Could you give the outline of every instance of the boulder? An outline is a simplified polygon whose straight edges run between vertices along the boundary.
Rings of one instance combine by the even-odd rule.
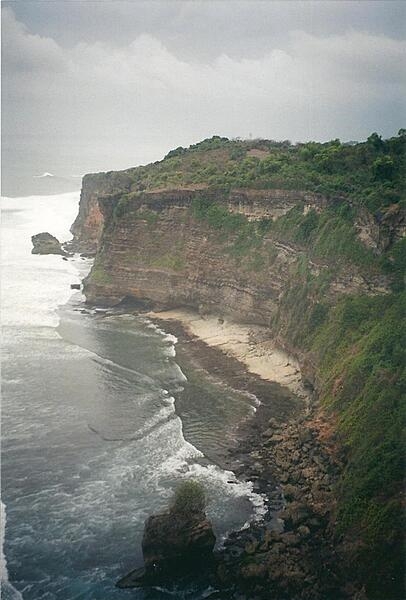
[[[203,493],[198,484],[190,481],[179,487],[174,502],[169,510],[150,516],[145,523],[142,544],[144,567],[131,572],[117,583],[117,587],[136,587],[160,584],[168,580],[173,580],[196,570],[200,572],[209,568],[213,560],[213,552],[216,540],[211,523],[207,518],[204,509],[204,498]]]
[[[35,235],[31,237],[32,243],[33,245],[32,254],[55,254],[59,255],[66,256],[67,253],[62,249],[61,244],[56,237],[47,232],[43,232]]]
[[[313,516],[311,508],[306,504],[295,501],[289,504],[280,514],[280,517],[285,521],[288,526],[292,527],[296,527],[302,524],[306,521]]]
[[[182,513],[172,510],[159,514],[150,516],[146,522],[142,543],[142,547],[146,571],[163,571],[177,567],[176,563],[182,564],[203,561],[212,553],[216,541],[212,526],[204,512],[189,514]]]

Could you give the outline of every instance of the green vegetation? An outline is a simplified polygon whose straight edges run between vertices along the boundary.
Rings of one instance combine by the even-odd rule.
[[[405,130],[400,130],[398,135],[387,140],[374,133],[364,142],[347,144],[334,140],[324,143],[309,142],[292,145],[289,141],[277,142],[270,140],[229,140],[224,137],[216,136],[186,148],[180,147],[168,153],[164,160],[125,171],[126,182],[130,180],[130,191],[121,197],[114,210],[115,219],[122,218],[144,190],[205,186],[216,191],[216,196],[227,198],[230,188],[280,188],[313,191],[333,200],[320,213],[313,210],[305,212],[305,206],[299,204],[286,215],[274,222],[250,223],[242,215],[230,213],[225,206],[203,198],[195,201],[192,208],[193,217],[203,220],[226,239],[232,240],[225,250],[236,258],[247,255],[253,249],[257,254],[256,265],[259,270],[263,255],[258,250],[265,234],[270,232],[274,238],[300,245],[312,259],[336,261],[337,268],[351,263],[369,272],[383,272],[394,277],[394,290],[404,288],[406,244],[395,246],[379,259],[357,237],[354,221],[361,210],[368,209],[377,223],[381,222],[389,208],[397,205],[404,206],[406,202],[405,187],[405,161],[406,139]],[[144,210],[137,216],[151,226],[155,225],[155,212]]]
[[[381,260],[381,264],[383,271],[391,276],[393,280],[392,287],[394,291],[400,291],[406,288],[406,237],[393,245],[383,256]]]
[[[125,215],[131,204],[131,196],[128,194],[124,194],[120,199],[115,205],[113,211],[113,217],[114,221],[118,221],[120,219]]]
[[[123,218],[145,190],[187,187],[200,190],[183,218],[202,222],[209,232],[208,238],[225,256],[233,258],[241,271],[259,278],[268,276],[267,266],[275,260],[280,245],[285,245],[287,273],[283,291],[278,300],[278,311],[270,325],[274,333],[311,357],[318,370],[317,376],[321,403],[337,419],[339,436],[348,458],[337,491],[337,535],[347,535],[358,543],[354,551],[353,567],[367,584],[368,598],[381,600],[401,597],[402,533],[404,510],[400,500],[405,469],[406,343],[406,241],[392,236],[390,219],[406,206],[405,179],[406,130],[400,130],[398,135],[385,141],[375,132],[363,143],[345,144],[336,139],[326,143],[311,142],[292,145],[289,141],[255,140],[231,140],[217,136],[186,148],[180,147],[170,152],[161,162],[125,171],[127,191],[114,208],[114,219]],[[230,188],[285,189],[313,192],[325,200],[311,209],[302,201],[277,220],[250,221],[243,215],[230,212],[227,201]],[[356,296],[356,281],[351,294],[344,298],[338,285],[334,294],[330,290],[331,282],[341,275],[348,294],[352,291],[347,284],[353,276],[381,282],[390,277],[392,292],[373,296]],[[186,511],[204,505],[204,491],[197,482],[187,481],[176,492],[174,506]],[[187,257],[176,246],[168,255],[148,258],[153,265],[178,271],[185,267]],[[361,222],[379,230],[379,247],[368,248],[358,236]],[[157,217],[155,212],[140,208],[134,217],[154,228]],[[108,276],[95,265],[91,279],[102,282]]]
[[[109,284],[113,282],[112,276],[107,272],[105,270],[101,264],[95,263],[91,271],[90,276],[92,283],[101,285],[105,284]]]
[[[166,254],[156,258],[151,261],[151,266],[156,267],[160,267],[174,270],[175,271],[179,271],[183,269],[185,265],[185,262],[183,257],[179,255],[170,254]]]
[[[307,190],[346,200],[350,209],[354,206],[365,206],[374,213],[394,203],[405,203],[405,157],[406,139],[405,130],[400,130],[398,136],[383,141],[375,132],[365,142],[348,144],[335,140],[324,143],[309,142],[293,145],[288,141],[278,142],[271,140],[231,140],[217,136],[185,148],[180,147],[168,153],[162,161],[128,170],[123,172],[130,182],[131,192],[156,189],[203,185],[212,188],[228,190],[232,188],[281,189]]]
[[[406,375],[406,292],[380,297],[356,297],[345,299],[334,309],[314,340],[312,347],[319,357],[321,379],[323,383],[322,396],[323,403],[337,414],[340,434],[347,451],[347,465],[340,482],[338,491],[339,503],[338,522],[339,532],[352,531],[360,542],[357,559],[361,577],[368,582],[368,590],[371,598],[401,597],[401,575],[404,562],[403,539],[405,516],[401,498],[405,471]],[[379,565],[379,569],[370,572],[370,564]]]
[[[290,240],[300,244],[308,249],[310,255],[314,258],[332,259],[344,262],[351,262],[362,267],[368,267],[373,265],[375,258],[371,250],[365,247],[357,237],[353,222],[346,216],[342,216],[343,211],[337,211],[331,208],[325,209],[319,214],[314,210],[304,213],[304,206],[299,204],[286,214],[275,222],[272,229],[283,240]]]
[[[306,253],[291,269],[288,288],[280,299],[279,310],[271,326],[276,334],[281,335],[292,344],[310,354],[318,366],[318,379],[321,403],[337,419],[339,435],[347,457],[346,466],[338,485],[337,535],[348,534],[359,543],[354,550],[354,566],[361,581],[367,582],[368,597],[381,600],[402,597],[402,576],[404,561],[403,531],[406,524],[402,494],[405,470],[406,394],[406,291],[400,291],[404,286],[404,240],[394,245],[390,253],[394,258],[390,264],[393,271],[401,272],[401,276],[395,279],[397,291],[391,294],[372,296],[344,296],[335,307],[326,300],[326,291],[333,276],[332,269],[313,272]]]
[[[179,513],[190,514],[204,511],[206,506],[206,496],[204,486],[199,482],[195,480],[185,480],[176,489],[173,501],[172,510]]]
[[[159,218],[157,213],[153,211],[146,209],[141,209],[143,210],[138,210],[136,214],[136,218],[139,220],[145,221],[148,225],[148,226],[152,227],[155,225]]]

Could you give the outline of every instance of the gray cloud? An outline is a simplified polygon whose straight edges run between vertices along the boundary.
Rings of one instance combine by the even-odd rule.
[[[402,65],[406,44],[400,37],[367,25],[372,19],[366,20],[363,28],[344,27],[346,20],[336,21],[334,32],[322,27],[326,17],[326,4],[331,19],[343,14],[343,4],[351,4],[351,11],[365,11],[365,3],[312,3],[312,11],[317,10],[317,24],[306,30],[305,3],[254,2],[222,3],[130,3],[110,2],[16,3],[3,8],[3,133],[7,148],[5,166],[9,157],[26,155],[31,170],[72,172],[121,168],[158,159],[171,147],[188,144],[214,134],[246,137],[250,135],[292,140],[341,138],[350,139],[365,138],[373,129],[392,136],[404,123],[405,80]],[[120,40],[114,25],[130,17],[137,26]],[[66,16],[68,9],[73,23],[82,15],[82,29],[75,33],[57,17]],[[29,16],[34,4],[42,15],[47,5],[50,19],[46,24]],[[14,15],[22,12],[21,3],[31,26],[23,25]],[[198,52],[198,46],[204,42],[211,52]],[[265,36],[266,23],[270,23],[274,35]],[[93,21],[89,22],[89,4],[95,8]],[[221,30],[228,33],[220,45]]]

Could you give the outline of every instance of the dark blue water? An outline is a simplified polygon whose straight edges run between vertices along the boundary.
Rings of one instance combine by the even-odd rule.
[[[30,235],[47,230],[65,240],[77,209],[78,194],[66,194],[62,196],[6,200],[3,208],[2,263],[3,349],[2,382],[3,393],[2,498],[6,513],[2,589],[4,597],[28,600],[65,600],[69,599],[112,600],[119,598],[204,598],[208,587],[201,581],[177,590],[121,591],[114,587],[116,580],[141,563],[140,543],[145,518],[167,505],[177,484],[184,478],[195,477],[205,485],[209,501],[208,512],[219,538],[231,529],[240,527],[261,509],[261,498],[252,493],[249,485],[238,482],[233,475],[210,463],[206,456],[233,434],[236,425],[253,412],[252,400],[225,388],[213,390],[213,382],[203,381],[189,398],[190,406],[181,417],[188,420],[189,440],[184,438],[182,421],[176,411],[176,398],[189,382],[176,363],[176,340],[144,318],[118,314],[84,313],[80,291],[72,296],[68,284],[79,281],[90,265],[78,258],[67,262],[56,256],[31,256]]]

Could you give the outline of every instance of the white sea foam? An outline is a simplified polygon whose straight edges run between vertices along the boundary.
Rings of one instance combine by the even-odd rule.
[[[241,498],[247,497],[250,501],[254,508],[254,518],[258,520],[263,517],[266,511],[265,498],[264,496],[253,491],[253,483],[249,481],[243,482],[239,480],[232,471],[222,469],[215,465],[201,465],[196,463],[191,465],[187,474],[188,477],[206,480],[208,486],[213,484],[223,490],[226,496]]]
[[[134,369],[122,366],[91,351],[73,344],[57,344],[59,337],[54,328],[58,323],[58,305],[65,303],[72,294],[69,284],[78,281],[91,263],[84,261],[64,261],[58,256],[32,256],[30,236],[41,231],[48,230],[62,240],[69,236],[66,227],[75,217],[78,193],[55,197],[23,199],[6,199],[5,210],[14,212],[15,227],[7,229],[7,221],[3,236],[3,292],[7,305],[7,325],[13,335],[31,336],[33,341],[43,345],[46,354],[60,360],[65,356],[92,359],[96,375],[101,370],[107,370],[109,381],[128,380],[130,387],[133,375],[150,390],[136,399],[142,409],[139,414],[149,418],[134,425],[133,439],[131,419],[123,440],[119,439],[117,443],[101,444],[97,454],[77,465],[78,473],[73,474],[80,484],[72,497],[59,487],[43,489],[31,498],[27,495],[17,499],[13,507],[25,508],[28,500],[31,511],[40,513],[45,505],[49,506],[48,518],[53,530],[44,532],[44,539],[50,541],[55,549],[65,548],[66,540],[80,538],[84,546],[92,536],[101,539],[114,520],[119,521],[123,514],[128,521],[128,505],[120,499],[121,487],[126,485],[142,487],[137,498],[141,505],[131,504],[131,521],[135,524],[143,521],[151,509],[151,498],[168,498],[176,481],[185,477],[193,477],[203,481],[213,501],[208,509],[218,511],[216,518],[218,523],[233,510],[232,506],[248,497],[258,518],[263,512],[263,498],[253,492],[252,484],[238,481],[233,473],[212,465],[199,464],[204,458],[202,452],[184,439],[181,419],[175,414],[173,379],[177,382],[185,381],[186,377],[176,363],[170,361],[171,384],[162,383]],[[147,327],[163,337],[161,347],[169,359],[175,356],[177,338],[145,319]],[[47,430],[25,430],[21,419],[22,430],[16,429],[17,443],[24,447],[26,440],[45,435]],[[21,599],[22,595],[13,588],[5,576],[3,597],[10,600]],[[35,409],[36,416],[57,409],[55,404],[46,405],[42,400]],[[75,413],[75,407],[68,402],[63,408],[64,421]],[[115,435],[120,422],[107,423]],[[26,540],[34,540],[34,533],[26,530]],[[18,248],[13,248],[14,235],[18,236]],[[112,503],[112,490],[118,491]],[[32,348],[29,343],[24,345],[28,352]],[[133,409],[130,394],[129,410]],[[106,317],[114,321],[117,316]],[[164,389],[160,385],[167,386],[171,391]],[[150,413],[144,409],[150,405]]]
[[[22,594],[17,590],[14,587],[9,581],[6,558],[4,552],[5,533],[6,523],[6,508],[4,503],[0,500],[0,574],[1,596],[5,600],[22,600],[23,598]]]
[[[7,566],[6,560],[4,552],[5,530],[6,522],[6,509],[4,503],[0,500],[0,517],[1,515],[0,524],[0,576],[2,581],[8,581],[8,577]]]
[[[49,231],[62,241],[70,238],[71,234],[67,228],[76,215],[79,192],[44,197],[36,196],[20,198],[2,198],[2,235],[1,250],[2,272],[2,307],[3,325],[20,331],[25,328],[40,327],[56,327],[59,320],[57,313],[58,306],[65,303],[72,294],[70,283],[80,283],[80,274],[74,260],[63,261],[60,255],[44,255],[40,256],[31,254],[31,236],[41,231]]]

